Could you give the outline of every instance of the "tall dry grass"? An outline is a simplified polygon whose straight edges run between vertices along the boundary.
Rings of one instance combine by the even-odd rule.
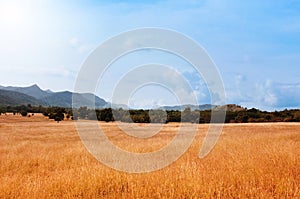
[[[50,121],[39,115],[24,118],[20,116],[0,115],[0,198],[300,198],[300,126],[296,124],[252,124],[226,125],[219,141],[213,151],[205,159],[199,159],[198,155],[200,146],[209,125],[200,125],[196,138],[189,150],[177,161],[169,167],[155,172],[143,174],[129,174],[111,169],[101,164],[90,155],[84,147],[78,136],[73,122],[67,121],[58,123]],[[163,146],[171,140],[178,125],[170,124],[163,129],[161,133],[149,139],[142,141],[125,136],[114,123],[103,123],[102,125],[107,134],[114,143],[127,150],[138,152],[152,151]]]

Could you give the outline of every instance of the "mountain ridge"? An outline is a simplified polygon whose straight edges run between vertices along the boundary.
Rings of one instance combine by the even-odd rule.
[[[13,91],[8,91],[6,90],[0,89],[0,105],[5,106],[10,106],[21,105],[26,104],[39,105],[39,101],[35,98],[31,96],[19,92]]]
[[[161,108],[165,110],[177,110],[182,111],[187,108],[190,108],[192,111],[197,110],[201,110],[201,111],[214,109],[215,107],[216,109],[217,105],[206,104],[200,105],[184,104],[186,105],[182,105],[166,106],[162,106]]]
[[[50,90],[42,90],[37,84],[33,84],[33,85],[25,87],[19,87],[9,86],[5,87],[0,85],[0,105],[25,105],[29,104],[36,105],[51,106],[72,107],[73,100],[72,99],[74,94],[77,100],[74,102],[74,106],[77,107],[83,106],[92,107],[94,103],[96,108],[101,108],[107,106],[108,102],[101,98],[91,93],[76,93],[69,91],[54,92]],[[91,100],[94,96],[95,103]]]
[[[48,89],[43,91],[37,84],[33,84],[33,85],[25,87],[3,86],[0,85],[0,106],[7,106],[26,105],[30,104],[33,105],[52,106],[56,106],[70,108],[74,105],[74,107],[78,108],[82,106],[86,106],[89,108],[114,108],[131,109],[127,106],[122,104],[113,104],[91,93],[77,93],[69,91],[64,91],[54,92]],[[168,111],[173,110],[183,111],[184,109],[189,108],[193,111],[194,110],[198,110],[202,111],[209,110],[219,110],[225,108],[232,111],[240,111],[246,109],[238,105],[233,104],[229,104],[222,106],[207,104],[200,105],[184,104],[185,105],[162,106],[158,108]]]

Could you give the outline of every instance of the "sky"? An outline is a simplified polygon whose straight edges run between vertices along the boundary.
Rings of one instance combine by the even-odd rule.
[[[154,27],[174,30],[191,38],[204,48],[217,67],[224,84],[227,103],[235,103],[249,108],[253,107],[265,110],[278,110],[296,108],[300,108],[300,1],[296,0],[261,0],[245,1],[234,0],[140,1],[122,1],[64,0],[0,0],[0,86],[28,86],[36,83],[43,89],[50,89],[54,91],[73,90],[76,79],[82,65],[92,52],[107,39],[126,31],[146,27]],[[203,77],[193,70],[190,64],[169,53],[152,50],[146,50],[127,55],[113,63],[99,82],[98,88],[94,93],[111,102],[114,85],[133,68],[140,65],[150,63],[161,63],[172,67],[189,82],[200,104],[211,103],[211,97]],[[163,105],[172,105],[179,102],[175,95],[168,89],[158,85],[138,87],[132,94],[130,99],[120,99],[117,103],[123,103],[142,108]]]

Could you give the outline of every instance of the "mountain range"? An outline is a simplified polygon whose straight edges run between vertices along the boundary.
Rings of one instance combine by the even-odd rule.
[[[5,106],[28,105],[26,104],[36,105],[49,106],[72,107],[72,98],[74,94],[76,96],[76,100],[75,107],[86,106],[91,107],[92,102],[90,99],[94,97],[95,99],[95,108],[101,108],[106,107],[111,105],[103,99],[93,94],[89,93],[73,93],[69,91],[55,92],[48,90],[43,90],[35,84],[28,87],[17,87],[7,86],[9,87],[0,86],[0,105]]]
[[[165,110],[177,110],[182,111],[187,108],[190,108],[192,111],[197,110],[209,110],[213,109],[217,107],[217,105],[206,104],[200,105],[185,104],[185,105],[168,106],[162,106],[161,108]]]
[[[128,109],[127,105],[117,104],[113,104],[91,93],[74,93],[69,91],[55,92],[48,90],[42,90],[38,85],[34,84],[34,85],[26,87],[0,86],[0,106],[9,106],[26,105],[30,104],[34,106],[42,105],[43,106],[56,106],[69,108],[72,107],[72,99],[74,95],[76,100],[73,106],[78,108],[82,106],[93,107],[93,102],[89,99],[95,98],[95,108],[107,108],[107,107]],[[160,107],[161,109],[166,110],[177,110],[181,111],[188,107],[192,110],[208,110],[222,108],[222,106],[212,105],[211,104],[197,105],[185,104],[187,105],[165,106]],[[245,108],[234,104],[226,105],[227,110],[236,111],[244,110]]]

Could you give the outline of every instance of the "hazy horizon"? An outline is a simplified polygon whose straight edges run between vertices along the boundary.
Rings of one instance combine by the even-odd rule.
[[[154,106],[136,107],[132,107],[131,108],[130,103],[128,108],[133,109],[153,109],[165,107],[173,107],[190,105],[195,106],[204,106],[208,105],[217,106],[221,106],[217,104],[206,103],[198,104],[192,104],[186,103],[188,104],[172,103],[168,103],[166,104],[161,104]],[[63,89],[59,90],[53,90],[45,88],[41,88],[38,84],[34,83],[33,84],[27,85],[0,85],[0,90],[1,88],[1,86],[8,87],[20,87],[24,88],[28,87],[37,86],[42,90],[44,91],[59,92],[66,92],[64,91],[75,92],[72,90]],[[255,106],[242,106],[243,105],[228,102],[226,105],[234,105],[241,106],[244,108],[250,109],[255,108],[255,109],[259,109],[259,108]],[[294,109],[296,108],[292,108],[284,107],[280,109],[270,109],[268,110],[264,109],[260,109],[262,111],[281,111],[287,109]],[[106,102],[111,103],[111,101],[107,100],[96,94],[99,97],[105,100]],[[121,105],[125,105],[123,104],[118,104]],[[127,105],[129,104],[124,104]]]

